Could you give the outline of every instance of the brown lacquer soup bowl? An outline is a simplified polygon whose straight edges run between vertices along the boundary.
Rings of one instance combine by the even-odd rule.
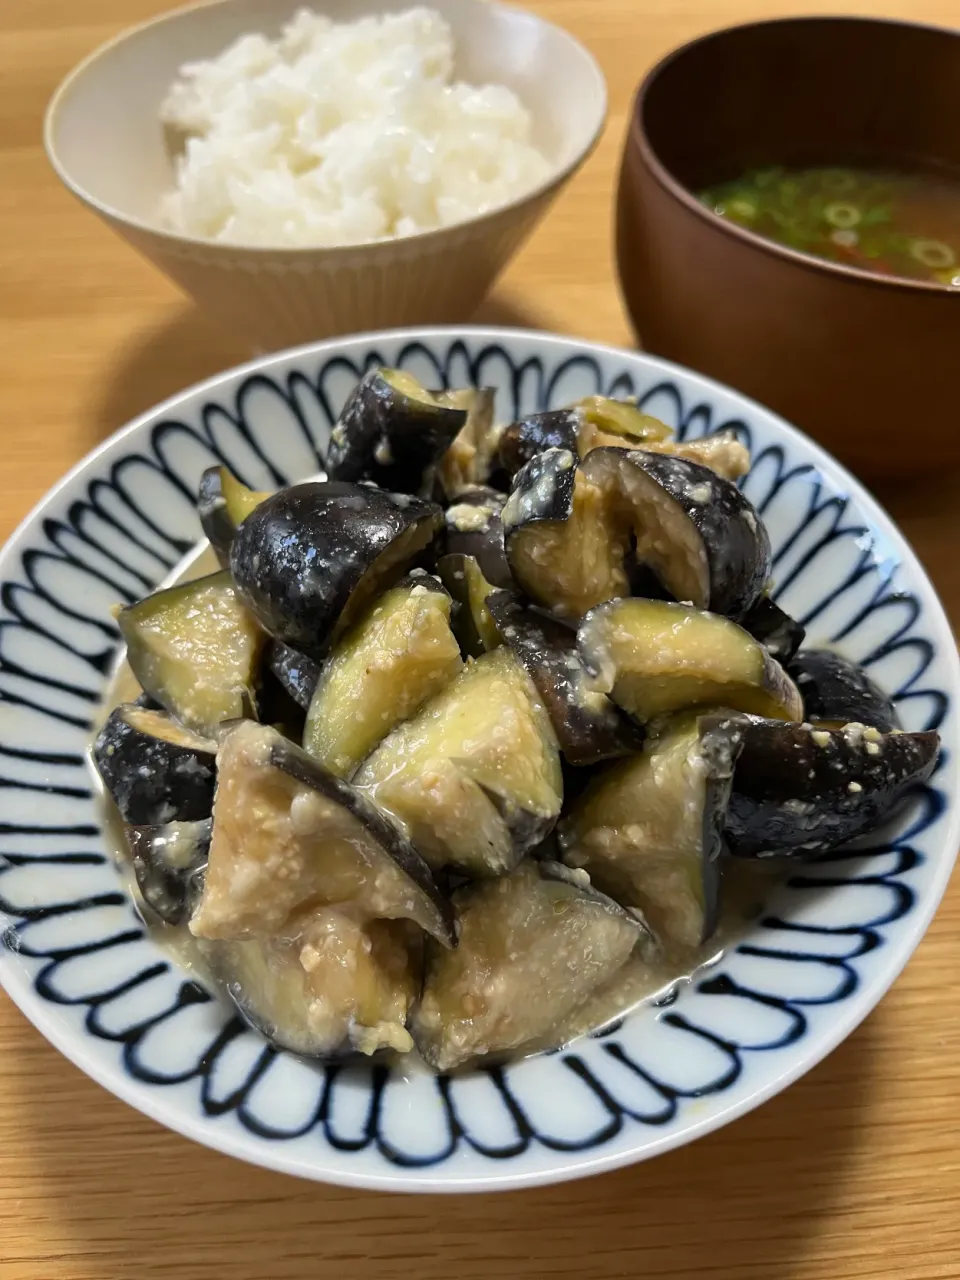
[[[890,477],[960,462],[960,437],[955,430],[956,360],[960,344],[960,289],[881,275],[799,253],[718,217],[696,198],[701,189],[765,165],[960,169],[960,34],[907,23],[839,17],[791,19],[743,25],[707,35],[666,56],[645,78],[635,100],[623,158],[617,206],[617,256],[623,296],[644,348],[734,385],[792,419],[865,477]]]

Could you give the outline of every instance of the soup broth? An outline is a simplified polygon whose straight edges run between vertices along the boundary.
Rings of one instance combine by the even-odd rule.
[[[823,259],[875,273],[960,288],[960,180],[944,174],[836,167],[796,168],[778,166],[748,171],[739,178],[702,190],[700,200],[716,214],[775,242]]]

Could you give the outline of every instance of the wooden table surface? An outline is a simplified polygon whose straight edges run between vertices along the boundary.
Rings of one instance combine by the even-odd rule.
[[[895,989],[855,1035],[807,1077],[745,1120],[656,1161],[585,1182],[501,1196],[443,1198],[395,1197],[327,1188],[245,1166],[168,1132],[101,1090],[49,1046],[0,994],[0,1277],[4,1280],[290,1280],[294,1278],[444,1280],[490,1277],[751,1277],[757,1280],[960,1277],[960,942],[960,893],[955,882],[928,935]],[[0,538],[6,535],[63,471],[127,419],[175,391],[247,356],[229,335],[214,331],[189,303],[59,187],[41,152],[41,116],[52,90],[73,63],[120,28],[167,8],[167,0],[3,0],[0,4],[0,408],[6,451],[0,499]],[[533,6],[575,32],[597,55],[609,79],[611,113],[603,144],[486,302],[481,317],[619,343],[631,341],[611,272],[610,199],[631,90],[647,66],[672,46],[717,25],[822,6],[773,0],[538,0]],[[960,617],[960,512],[954,478],[881,495],[919,552],[956,622]],[[948,24],[957,14],[956,0],[912,0],[910,17]],[[843,10],[897,17],[908,5],[844,0]]]

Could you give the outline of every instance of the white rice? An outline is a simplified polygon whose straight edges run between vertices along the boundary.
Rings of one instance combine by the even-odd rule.
[[[161,122],[187,137],[177,164],[175,190],[164,198],[161,217],[168,228],[211,240],[275,247],[347,244],[399,236],[456,223],[504,204],[538,184],[550,172],[547,160],[531,143],[531,116],[513,92],[500,85],[473,86],[453,81],[454,44],[450,27],[436,11],[418,9],[341,24],[301,9],[275,42],[255,33],[242,37],[215,59],[185,65],[161,108]]]

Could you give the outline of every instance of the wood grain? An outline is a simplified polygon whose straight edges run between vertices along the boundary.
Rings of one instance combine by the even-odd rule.
[[[659,1160],[587,1182],[503,1196],[440,1199],[395,1197],[325,1188],[247,1167],[167,1132],[102,1091],[49,1047],[5,998],[0,997],[0,1277],[4,1280],[373,1280],[554,1276],[580,1280],[629,1276],[771,1280],[922,1279],[960,1276],[960,1016],[957,1011],[960,901],[955,882],[933,926],[895,990],[847,1043],[793,1088],[734,1126]],[[186,385],[248,354],[207,321],[61,189],[44,161],[40,139],[42,110],[55,85],[77,59],[123,26],[162,10],[164,0],[4,0],[0,8],[0,373],[5,451],[0,533],[4,537],[64,470],[131,416]],[[610,79],[611,115],[602,145],[481,310],[484,320],[532,325],[619,343],[630,342],[610,261],[610,200],[631,91],[646,67],[669,47],[712,27],[781,11],[833,11],[837,5],[764,0],[541,0],[533,6],[572,30],[594,50]],[[956,622],[960,615],[960,515],[955,478],[883,494],[935,580]],[[956,17],[956,0],[913,0],[910,16],[946,24]],[[844,10],[896,17],[905,5],[845,0]],[[923,435],[906,404],[898,411],[913,446]]]

